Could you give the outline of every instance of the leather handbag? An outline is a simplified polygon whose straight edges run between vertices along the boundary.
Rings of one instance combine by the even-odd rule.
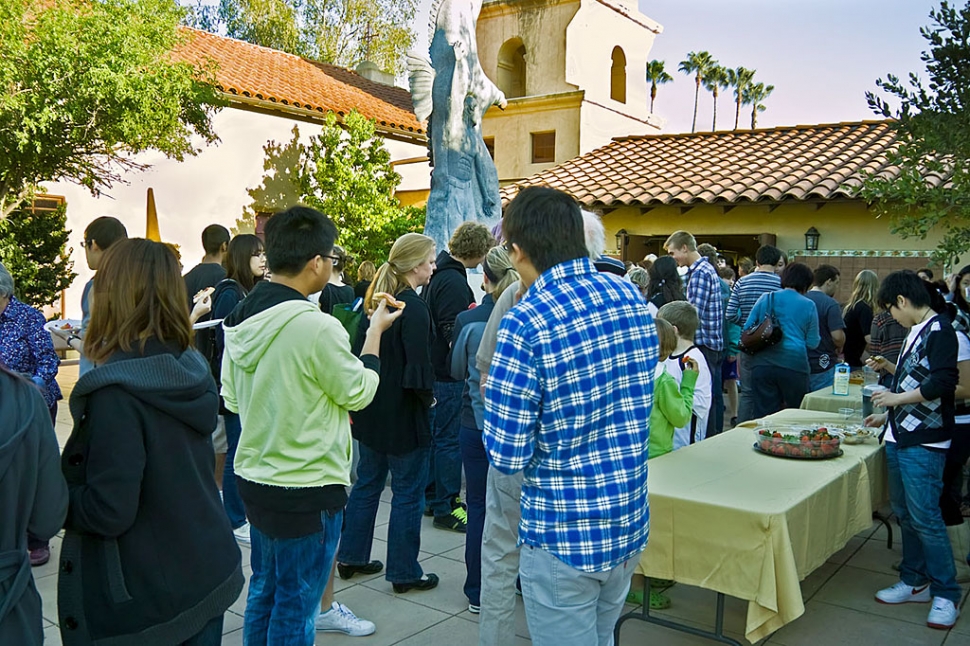
[[[753,355],[779,343],[783,336],[781,327],[774,313],[773,304],[773,293],[769,293],[767,305],[768,311],[761,322],[742,331],[740,339],[740,347],[746,354]]]

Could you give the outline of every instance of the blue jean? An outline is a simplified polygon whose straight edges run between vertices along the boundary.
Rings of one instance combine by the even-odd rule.
[[[315,632],[314,621],[319,611],[321,598],[330,574],[340,534],[343,512],[321,512],[322,531],[298,538],[280,539],[269,537],[253,525],[251,532],[251,564],[253,572],[250,581],[244,623],[243,641],[245,646],[312,646]]]
[[[482,431],[462,425],[460,432],[460,442],[462,461],[466,477],[467,524],[466,529],[465,550],[466,578],[463,590],[471,605],[480,606],[482,537],[485,519],[486,488],[489,464],[482,436]]]
[[[360,442],[360,456],[357,472],[357,481],[351,491],[346,510],[346,518],[337,558],[338,562],[351,565],[364,565],[370,561],[375,522],[381,495],[390,471],[392,495],[388,534],[386,579],[392,583],[405,583],[422,579],[423,571],[418,561],[422,512],[424,505],[424,488],[427,478],[428,448],[419,448],[405,454],[397,455],[377,452]]]
[[[753,396],[752,419],[763,417],[780,411],[786,408],[799,408],[802,400],[808,391],[809,377],[808,373],[802,373],[771,365],[755,365],[752,369],[752,378],[751,391]]]
[[[827,370],[819,373],[812,373],[809,377],[809,392],[814,392],[824,388],[831,388],[834,383],[834,373],[835,369],[834,366]]]
[[[434,486],[434,494],[429,503],[435,516],[439,517],[451,515],[453,501],[460,496],[462,467],[459,443],[460,412],[464,381],[450,382],[436,381],[434,385],[434,396],[437,403],[433,409],[432,430],[432,465],[433,471],[429,474]]]
[[[237,529],[246,523],[246,516],[243,502],[238,492],[234,469],[234,459],[241,435],[241,421],[239,415],[227,411],[224,415],[225,430],[227,443],[227,450],[223,478],[223,504],[232,528]]]
[[[950,544],[939,505],[943,484],[943,473],[946,456],[946,451],[936,451],[919,446],[900,448],[893,442],[886,442],[886,453],[890,501],[901,530],[903,558],[900,567],[901,580],[908,585],[919,588],[929,582],[932,596],[946,598],[959,605],[961,597],[961,588],[956,582],[956,573]]]

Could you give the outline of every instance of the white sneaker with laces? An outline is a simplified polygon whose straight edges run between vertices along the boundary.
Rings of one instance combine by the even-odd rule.
[[[376,629],[375,623],[357,617],[349,608],[335,601],[329,611],[319,614],[314,622],[316,630],[322,632],[342,632],[352,637],[372,635]]]
[[[927,618],[927,625],[932,628],[947,630],[953,627],[956,622],[959,615],[959,611],[951,600],[940,597],[934,597],[932,606]]]
[[[248,545],[251,541],[250,534],[250,523],[246,521],[243,525],[238,528],[233,530],[233,533],[237,541]]]
[[[919,603],[925,603],[931,601],[929,586],[928,584],[918,588],[900,581],[891,587],[880,590],[876,593],[875,597],[878,602],[886,604]]]

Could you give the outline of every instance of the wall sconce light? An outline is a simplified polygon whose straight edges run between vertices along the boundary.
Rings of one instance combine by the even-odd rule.
[[[622,253],[626,243],[628,234],[625,229],[620,229],[616,234],[616,248],[618,252]]]
[[[819,242],[820,234],[818,230],[813,226],[805,234],[805,250],[810,251],[817,251]]]

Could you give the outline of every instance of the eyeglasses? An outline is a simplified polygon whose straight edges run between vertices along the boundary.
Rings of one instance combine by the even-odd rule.
[[[328,258],[335,264],[339,263],[340,259],[340,257],[329,255],[321,254],[320,257],[323,258]]]
[[[86,240],[82,240],[79,246],[83,249],[90,247],[91,241]]]
[[[502,247],[507,253],[511,253],[513,249],[513,246],[511,241],[507,240],[502,243]]]

